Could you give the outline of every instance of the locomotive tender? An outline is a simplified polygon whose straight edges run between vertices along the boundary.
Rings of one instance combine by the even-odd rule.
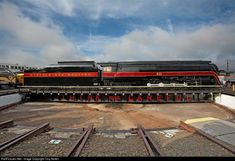
[[[97,65],[94,61],[77,61],[75,62],[58,62],[58,64],[48,66],[42,69],[38,70],[26,70],[24,73],[24,85],[29,86],[78,86],[95,85],[99,85],[101,77],[101,71]]]
[[[62,62],[58,62],[58,64],[48,66],[42,69],[38,70],[26,70],[24,74],[24,85],[27,86],[97,86],[101,85],[110,86],[145,86],[148,84],[167,84],[174,83],[178,84],[197,85],[219,85],[220,83],[217,73],[219,72],[217,66],[210,61],[140,61],[118,62],[105,62],[97,63],[93,61],[64,61]]]

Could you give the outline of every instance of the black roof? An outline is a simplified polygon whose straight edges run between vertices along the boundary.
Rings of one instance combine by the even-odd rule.
[[[90,64],[95,65],[96,64],[95,61],[59,61],[58,64],[63,65],[92,65]]]
[[[206,61],[197,60],[193,61],[131,61],[115,62],[100,62],[96,64],[113,64],[117,63],[120,64],[133,65],[131,64],[135,65],[134,64],[138,65],[143,64],[157,64],[161,65],[174,64],[195,64],[193,65],[198,64],[200,65],[205,64],[209,64],[212,62],[210,61]]]

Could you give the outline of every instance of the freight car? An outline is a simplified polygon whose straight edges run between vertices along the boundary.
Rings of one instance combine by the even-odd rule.
[[[52,65],[40,70],[29,70],[25,71],[24,76],[24,85],[29,86],[97,86],[101,85],[110,86],[145,86],[149,84],[167,84],[174,83],[178,84],[197,85],[220,85],[220,82],[217,75],[218,70],[217,66],[209,61],[143,61],[121,62],[106,62],[96,63],[93,61],[64,61],[54,65]]]
[[[218,67],[210,61],[135,61],[131,62],[111,62],[97,63],[103,67],[103,81],[104,85],[130,85],[143,86],[149,84],[168,84],[172,83],[181,84],[185,83],[188,85],[216,85],[220,84],[217,74],[218,71]]]

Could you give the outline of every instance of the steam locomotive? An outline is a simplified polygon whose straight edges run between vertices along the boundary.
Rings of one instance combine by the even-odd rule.
[[[218,67],[210,61],[140,61],[118,62],[103,62],[97,63],[94,61],[61,61],[54,65],[51,65],[39,70],[26,70],[24,73],[24,85],[27,86],[98,86],[102,85],[109,86],[145,86],[149,84],[167,84],[174,83],[178,84],[197,85],[219,85],[220,83],[217,73],[218,73]]]

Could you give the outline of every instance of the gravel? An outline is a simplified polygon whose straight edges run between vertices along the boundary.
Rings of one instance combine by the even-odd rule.
[[[12,126],[14,127],[5,128],[0,130],[0,144],[9,140],[26,132],[32,129],[32,127],[16,126]]]
[[[115,157],[128,156],[149,156],[147,151],[142,140],[141,140],[139,136],[135,135],[130,135],[120,134],[121,133],[113,135],[105,134],[100,134],[102,135],[96,134],[91,136],[83,149],[80,155],[80,156],[85,157],[101,156],[106,157],[111,156]]]
[[[233,156],[235,155],[222,147],[211,141],[199,135],[190,133],[184,130],[172,129],[173,130],[150,131],[148,132],[153,139],[160,148],[164,156]],[[0,157],[65,157],[70,149],[79,138],[82,130],[64,130],[55,129],[51,131],[28,139],[10,148],[0,152]],[[135,156],[149,156],[147,151],[142,140],[138,135],[130,133],[126,131],[112,132],[103,132],[105,131],[91,135],[82,151],[80,156],[85,157],[104,156],[102,157],[114,156],[112,157]],[[0,130],[0,143],[1,143],[20,134],[9,132],[9,128],[8,130]],[[52,144],[52,139],[54,141]]]
[[[0,133],[0,144],[7,141],[8,140],[17,136],[18,135],[14,133],[10,133],[4,130],[5,131],[1,130]]]
[[[172,135],[172,134],[168,132],[161,131],[154,133],[150,132],[150,136],[154,139],[161,149],[164,156],[234,156],[234,154],[215,143],[207,139],[202,136],[184,131],[180,131],[175,134]]]
[[[63,157],[67,154],[71,147],[74,143],[79,137],[79,135],[72,135],[69,137],[57,137],[60,136],[64,136],[62,135],[58,135],[58,133],[54,133],[50,132],[51,133],[44,133],[26,140],[0,153],[0,156],[17,157]],[[56,141],[61,141],[57,144],[56,145]],[[55,142],[51,143],[50,143],[53,139],[54,141]]]

